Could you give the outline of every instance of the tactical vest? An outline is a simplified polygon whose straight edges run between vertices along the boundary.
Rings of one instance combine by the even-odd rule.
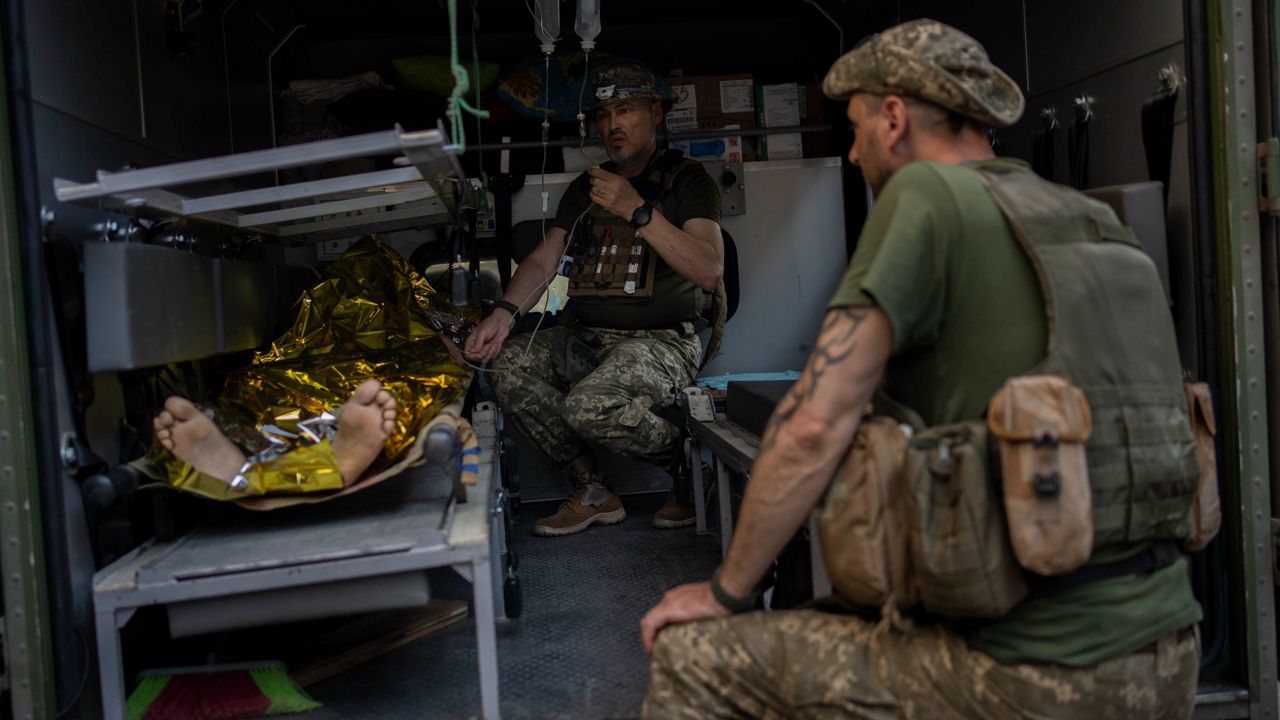
[[[1094,548],[1110,544],[1186,538],[1190,531],[1188,516],[1196,491],[1199,474],[1174,328],[1157,270],[1128,228],[1122,226],[1109,206],[1030,174],[978,166],[977,171],[1033,266],[1042,290],[1048,330],[1047,356],[1030,374],[1062,375],[1084,391],[1092,414],[1092,432],[1086,445],[1093,508]]]
[[[655,280],[660,259],[643,238],[642,233],[629,225],[627,220],[593,204],[575,232],[570,248],[574,263],[569,275],[568,297],[582,300],[643,301],[653,296]],[[632,181],[633,186],[657,211],[661,211],[663,198],[670,189],[677,172],[684,164],[696,162],[684,159],[679,151],[668,151],[652,163],[646,174]]]

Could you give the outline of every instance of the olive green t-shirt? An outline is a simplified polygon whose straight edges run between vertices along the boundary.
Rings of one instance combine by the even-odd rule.
[[[917,411],[929,426],[983,419],[988,401],[1008,377],[1029,371],[1046,355],[1047,329],[1041,292],[1033,268],[973,168],[919,161],[896,171],[875,201],[844,279],[829,306],[836,307],[877,305],[887,316],[893,329],[893,348],[883,385],[887,394]],[[1128,653],[1200,620],[1200,609],[1191,592],[1184,560],[1155,572],[1094,582],[1058,594],[1027,599],[1001,619],[956,625],[971,646],[1005,664],[1029,662],[1087,666]],[[1089,563],[1111,562],[1142,550],[1142,544],[1097,548]],[[1024,162],[1004,159],[987,161],[1006,170],[1030,172]]]
[[[621,329],[653,329],[669,327],[697,319],[702,312],[704,301],[703,291],[696,285],[669,267],[662,257],[658,256],[652,297],[640,301],[624,298],[601,300],[575,299],[572,303],[578,322],[588,326]],[[660,202],[662,215],[675,227],[680,228],[690,219],[703,218],[719,223],[721,219],[721,197],[719,189],[700,164],[686,163],[676,169],[670,190],[663,195]],[[553,226],[571,232],[577,219],[590,204],[588,176],[584,173],[570,184],[559,203]],[[655,162],[663,156],[660,150],[654,157]]]

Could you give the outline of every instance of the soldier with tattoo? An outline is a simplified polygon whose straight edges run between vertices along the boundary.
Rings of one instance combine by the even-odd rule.
[[[466,343],[465,354],[474,361],[492,361],[490,378],[499,401],[525,434],[563,468],[573,492],[554,514],[536,521],[534,531],[539,536],[561,536],[582,531],[592,525],[622,522],[627,513],[597,464],[591,445],[662,467],[684,493],[674,491],[652,521],[660,529],[686,527],[695,523],[687,482],[679,428],[658,413],[674,403],[674,390],[691,384],[703,353],[693,322],[700,318],[706,293],[722,296],[723,246],[719,189],[699,163],[657,146],[665,99],[653,74],[637,65],[606,68],[596,76],[591,111],[611,162],[585,172],[567,188],[554,219],[549,221],[544,241],[519,265],[494,313],[478,326]],[[536,304],[543,289],[559,272],[568,275],[570,302],[558,326],[537,332],[531,341],[507,342],[519,316]]]
[[[770,419],[754,464],[729,552],[711,580],[671,589],[641,621],[642,640],[653,661],[644,715],[653,718],[757,717],[956,718],[1189,718],[1197,678],[1199,606],[1192,595],[1184,557],[1133,571],[1116,571],[1152,543],[1132,543],[1124,533],[1093,548],[1094,576],[1041,593],[1033,592],[998,619],[961,622],[943,618],[911,625],[816,609],[756,612],[756,587],[771,563],[820,501],[878,386],[920,414],[928,427],[982,419],[992,395],[1011,377],[1026,373],[1045,358],[1050,326],[1035,269],[982,176],[1022,178],[1048,191],[1023,162],[995,158],[986,129],[1015,123],[1025,107],[1021,92],[975,40],[939,22],[917,19],[870,37],[835,63],[823,82],[827,97],[846,101],[855,136],[848,156],[877,196],[842,284],[831,302],[805,371]],[[1096,263],[1086,269],[1101,291],[1080,294],[1096,306],[1123,279]],[[1043,234],[1085,225],[1066,211],[1035,228]],[[1163,361],[1136,354],[1107,367],[1151,366]]]

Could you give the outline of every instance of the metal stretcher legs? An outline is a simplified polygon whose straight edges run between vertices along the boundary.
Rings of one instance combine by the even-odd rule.
[[[471,563],[477,642],[482,714],[486,720],[495,720],[501,716],[499,696],[495,617],[495,590],[489,557],[479,557]]]
[[[696,524],[695,528],[697,535],[707,534],[706,504],[704,479],[702,471],[701,450],[701,445],[693,439],[686,439],[688,461],[691,472],[692,485]]]
[[[105,720],[124,720],[126,701],[120,637],[120,629],[133,614],[133,610],[117,610],[113,608],[100,609],[96,611],[95,619],[99,672],[102,700],[103,716]]]
[[[717,467],[717,479],[722,549],[722,556],[726,555],[730,546],[733,530],[732,507],[732,483],[727,466],[721,458],[717,457],[716,461]]]

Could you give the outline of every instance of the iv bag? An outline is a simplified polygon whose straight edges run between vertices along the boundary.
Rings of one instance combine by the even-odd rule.
[[[535,20],[534,25],[535,33],[541,42],[541,51],[548,54],[554,51],[554,43],[559,38],[560,26],[560,0],[534,0],[535,6]]]
[[[594,40],[599,34],[601,27],[599,8],[599,0],[578,0],[575,28],[576,33],[581,40],[581,47],[585,52],[593,49],[595,45]]]

